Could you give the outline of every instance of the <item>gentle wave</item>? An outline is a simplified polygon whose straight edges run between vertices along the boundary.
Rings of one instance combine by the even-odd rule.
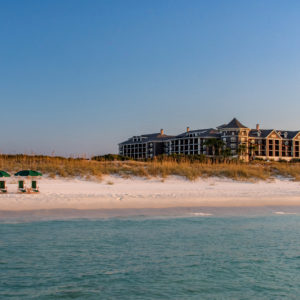
[[[277,211],[279,212],[274,212],[274,214],[279,215],[295,215],[298,213],[289,212],[285,212]]]
[[[214,215],[210,213],[197,212],[195,213],[190,213],[190,215],[197,216],[210,216]]]
[[[212,208],[191,208],[171,211],[180,213],[180,217],[154,218],[137,217],[101,219],[87,219],[62,221],[34,222],[23,225],[0,224],[0,299],[121,299],[208,299],[276,299],[297,299],[300,292],[299,252],[300,246],[299,232],[300,218],[276,216],[272,213],[300,213],[296,208],[271,208],[269,214],[255,217],[238,217],[234,216],[218,217],[220,213]],[[229,208],[230,214],[234,210]]]

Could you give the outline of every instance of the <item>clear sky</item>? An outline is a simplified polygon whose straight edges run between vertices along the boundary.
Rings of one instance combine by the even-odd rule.
[[[300,130],[300,1],[286,0],[238,0],[234,1],[200,0],[153,0],[149,1],[113,0],[0,0],[0,81],[1,129],[0,153],[33,153],[67,155],[117,153],[117,143],[136,134],[158,132],[162,128],[169,134],[182,133],[188,125],[192,129],[214,127],[229,121],[235,116],[249,128],[260,122],[262,128],[271,128]]]

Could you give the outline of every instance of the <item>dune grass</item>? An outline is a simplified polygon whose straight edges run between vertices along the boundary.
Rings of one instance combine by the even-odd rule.
[[[172,175],[176,175],[184,177],[190,180],[194,180],[200,177],[212,177],[212,176],[229,178],[236,180],[246,180],[250,181],[257,180],[266,180],[281,176],[295,180],[300,181],[300,163],[261,162],[243,163],[238,162],[222,163],[205,163],[185,161],[177,162],[171,159],[160,161],[139,162],[137,161],[98,161],[83,159],[66,158],[60,157],[39,156],[17,155],[0,155],[0,169],[8,172],[12,174],[23,169],[30,169],[39,171],[50,177],[55,178],[56,176],[73,178],[78,177],[90,179],[97,179],[101,180],[104,175],[112,174],[119,175],[125,178],[135,176],[147,178],[154,177],[166,178]]]

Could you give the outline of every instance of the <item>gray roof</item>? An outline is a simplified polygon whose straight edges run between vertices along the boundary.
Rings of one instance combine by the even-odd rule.
[[[203,137],[210,138],[215,138],[220,137],[220,133],[215,129],[211,128],[207,128],[209,129],[205,129],[191,130],[187,132],[182,133],[176,136],[176,138],[182,138],[189,137],[190,134],[196,133],[198,134],[194,136],[196,137],[200,137],[205,138]]]
[[[223,129],[230,128],[228,129],[237,128],[249,128],[245,126],[235,118],[231,120],[228,124],[219,126],[218,129]]]
[[[265,138],[275,129],[261,129],[257,130],[255,129],[251,129],[249,133],[249,137],[260,137]],[[258,134],[256,133],[260,132],[260,136],[258,136]]]
[[[161,135],[160,133],[154,133],[150,134],[145,134],[137,136],[134,136],[128,139],[128,140],[121,143],[119,145],[131,144],[136,143],[154,142],[162,142],[169,138],[170,138],[174,137],[170,135],[164,135],[166,134]],[[142,141],[133,141],[134,138],[142,138]]]
[[[217,129],[221,129],[226,127],[227,124],[223,124],[219,126],[218,125]]]
[[[299,132],[300,131],[295,131],[281,130],[267,129],[263,129],[257,130],[251,129],[249,133],[249,137],[258,137],[257,133],[259,130],[260,134],[260,137],[265,138],[273,131],[274,131],[280,135],[282,139],[293,139]],[[285,133],[287,133],[287,137],[285,137]]]
[[[280,134],[283,139],[287,138],[288,139],[292,139],[300,132],[298,131],[293,131],[283,130],[279,130],[276,132],[280,133]],[[287,133],[287,137],[285,137],[285,133]]]

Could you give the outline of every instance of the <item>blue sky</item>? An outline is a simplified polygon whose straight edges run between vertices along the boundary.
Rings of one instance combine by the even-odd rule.
[[[91,155],[117,152],[117,143],[137,134],[157,132],[162,128],[169,134],[182,133],[188,125],[193,129],[218,126],[236,117],[246,125],[253,128],[259,122],[263,128],[271,128],[300,130],[300,1],[254,0],[243,1],[157,0],[148,1],[86,0],[21,0],[0,1],[0,95],[2,127],[0,153],[32,153],[68,155],[86,154]]]

